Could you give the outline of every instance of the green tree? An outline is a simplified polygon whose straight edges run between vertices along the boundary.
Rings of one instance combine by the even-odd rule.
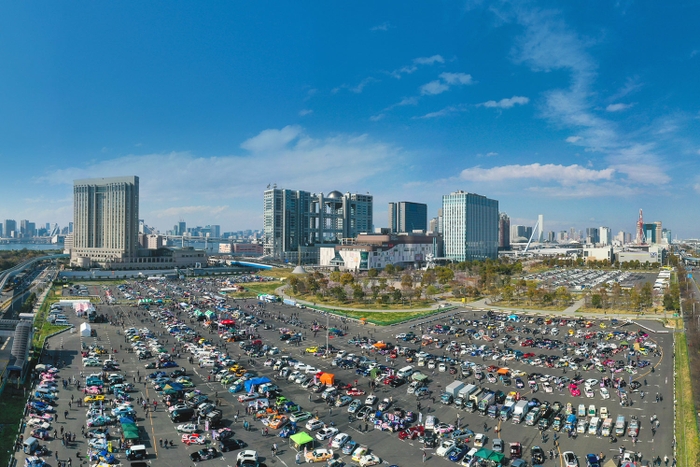
[[[332,271],[329,275],[329,277],[330,281],[335,282],[337,283],[341,281],[341,273],[338,271]]]
[[[653,303],[653,288],[650,282],[646,282],[641,286],[640,297],[640,304],[644,309],[652,307]]]
[[[501,289],[501,293],[502,299],[508,303],[512,303],[511,302],[514,296],[514,292],[515,290],[513,286],[509,284],[507,284]]]
[[[342,285],[348,285],[353,283],[354,282],[354,278],[353,274],[352,274],[348,272],[344,273],[340,276],[339,281]]]
[[[438,282],[443,285],[448,283],[454,279],[454,271],[447,267],[437,267],[435,272],[437,277]]]
[[[433,296],[439,292],[439,290],[433,285],[428,285],[425,289],[425,294],[428,298],[432,298]]]
[[[665,293],[663,297],[663,305],[665,310],[670,311],[675,311],[675,301],[673,297],[670,293]]]
[[[287,281],[289,286],[291,287],[294,294],[298,294],[299,278],[296,276],[290,276]]]
[[[388,275],[392,275],[394,274],[396,269],[395,268],[393,264],[387,264],[384,269],[384,272]]]
[[[593,294],[591,297],[591,306],[594,308],[601,308],[602,306],[602,299],[600,294]]]
[[[402,275],[401,280],[401,284],[402,288],[407,289],[408,289],[412,288],[413,284],[413,279],[411,275],[407,273]]]
[[[401,300],[402,296],[402,293],[400,289],[394,289],[392,293],[392,297],[395,303],[397,303]]]
[[[353,288],[353,299],[357,301],[361,301],[365,298],[365,293],[361,286],[356,286],[354,287]]]
[[[371,285],[372,299],[376,301],[380,291],[380,287],[377,285],[373,285],[372,287]]]
[[[379,274],[376,268],[370,268],[367,272],[368,277],[370,278],[374,278],[378,277],[378,273]]]
[[[429,269],[424,272],[421,278],[421,284],[425,286],[433,284],[436,282],[436,275],[433,269]]]

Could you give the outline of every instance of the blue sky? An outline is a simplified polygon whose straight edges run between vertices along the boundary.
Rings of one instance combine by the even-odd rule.
[[[193,225],[220,224],[224,231],[261,227],[263,190],[272,183],[285,188],[328,192],[334,189],[375,195],[375,226],[386,226],[386,202],[403,200],[429,203],[429,216],[435,216],[443,194],[462,189],[495,198],[514,223],[534,225],[538,213],[545,214],[546,230],[605,226],[631,232],[641,207],[648,221],[660,220],[680,238],[699,235],[696,220],[700,212],[700,35],[697,28],[700,3],[613,1],[561,2],[6,2],[0,6],[0,217],[66,224],[72,217],[72,179],[95,176],[139,175],[141,182],[141,218],[165,231],[181,218]]]

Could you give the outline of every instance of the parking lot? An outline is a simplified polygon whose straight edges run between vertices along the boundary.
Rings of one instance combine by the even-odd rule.
[[[634,287],[647,282],[653,283],[658,274],[656,273],[644,273],[615,270],[567,269],[552,269],[545,272],[527,275],[524,279],[540,281],[553,288],[564,287],[573,291],[580,291],[586,289],[594,289],[604,284],[609,287],[615,283],[619,283],[621,287],[626,288]]]
[[[573,450],[582,466],[588,453],[603,454],[608,460],[618,454],[621,446],[639,453],[647,460],[672,454],[671,335],[653,332],[664,330],[655,322],[644,322],[651,331],[646,343],[655,343],[657,352],[630,355],[631,361],[648,361],[650,365],[630,371],[604,366],[604,373],[594,366],[584,369],[590,361],[593,344],[622,343],[614,337],[605,339],[612,332],[636,333],[642,329],[634,323],[613,327],[611,322],[569,323],[531,323],[524,317],[508,322],[506,316],[483,317],[484,312],[460,310],[419,322],[387,327],[374,327],[276,303],[267,303],[260,307],[256,301],[228,301],[226,307],[237,307],[263,322],[253,328],[264,344],[278,349],[275,359],[285,355],[321,371],[334,374],[336,384],[349,384],[381,399],[389,398],[393,407],[413,412],[422,423],[431,415],[446,424],[464,427],[487,437],[485,447],[492,448],[495,437],[504,441],[507,456],[509,443],[522,443],[523,459],[530,463],[530,447],[539,445],[546,452],[554,450],[557,458],[544,461],[548,465],[564,465],[560,453]],[[135,353],[126,353],[125,328],[148,328],[167,350],[176,342],[156,318],[160,312],[152,305],[149,312],[133,306],[100,305],[96,312],[119,324],[99,323],[92,325],[97,337],[79,337],[77,333],[64,333],[51,340],[49,355],[68,365],[59,372],[62,379],[75,378],[84,383],[86,376],[101,369],[83,368],[80,351],[83,344],[115,349],[121,372],[136,388],[131,397],[160,401],[156,411],[136,408],[139,434],[149,453],[149,462],[158,465],[194,465],[188,456],[201,447],[184,445],[152,384],[147,383],[145,364],[151,360],[139,360]],[[521,398],[565,405],[606,407],[614,420],[620,414],[628,421],[637,416],[641,427],[635,446],[626,432],[614,443],[600,435],[578,434],[574,439],[561,430],[555,447],[555,431],[499,420],[440,403],[441,393],[456,379],[496,391],[519,392]],[[168,304],[175,316],[253,374],[270,378],[279,387],[282,395],[363,445],[389,465],[411,466],[424,460],[429,463],[449,463],[449,459],[438,456],[435,448],[425,448],[418,439],[401,441],[396,434],[350,416],[348,406],[330,407],[314,392],[279,377],[278,372],[263,364],[268,356],[246,356],[237,342],[224,342],[217,332],[175,308],[180,298]],[[260,420],[246,414],[245,405],[210,373],[212,368],[188,362],[189,353],[180,350],[181,357],[173,359],[191,376],[193,384],[223,411],[223,425],[234,431],[234,436],[258,452],[263,465],[295,465],[296,453],[274,428],[264,437]],[[327,322],[347,335],[328,339],[333,348],[365,358],[364,367],[373,364],[387,375],[407,365],[405,354],[391,358],[391,352],[372,345],[373,340],[413,352],[426,352],[425,367],[419,367],[417,355],[411,364],[429,377],[428,393],[419,400],[407,391],[408,384],[392,387],[379,380],[373,390],[369,383],[378,379],[356,373],[357,368],[332,365],[333,359],[306,353],[306,349],[325,345],[326,331],[313,331],[313,322],[323,327]],[[72,404],[67,419],[62,416],[70,400],[85,396],[72,385],[58,391],[58,419],[50,427],[78,434],[74,446],[65,448],[58,439],[46,443],[59,460],[77,462],[76,454],[86,455],[88,441],[79,434],[86,421],[85,409]],[[577,372],[583,380],[614,376],[625,382],[628,405],[621,407],[616,389],[610,387],[610,399],[602,399],[599,384],[589,399],[580,384],[581,396],[572,396],[568,380],[559,388],[560,378],[573,378]],[[501,380],[487,382],[488,366],[507,367],[512,375],[509,387]],[[297,346],[280,339],[280,328],[301,334],[304,340]],[[236,450],[204,462],[212,464],[236,465]],[[146,290],[166,288],[165,284],[134,285],[130,293],[147,297]],[[530,339],[533,344],[546,339],[561,343],[553,348],[522,346]],[[466,362],[471,363],[471,375],[450,374],[449,367],[459,368]],[[559,361],[567,344],[571,361],[563,366],[545,364]],[[412,332],[419,338],[414,342],[399,340],[395,336]],[[335,458],[350,465],[357,464],[335,448]],[[515,374],[521,370],[525,388],[515,388]],[[90,295],[105,296],[105,288],[90,286]],[[657,415],[659,427],[652,435],[650,416]],[[347,343],[350,339],[369,340],[364,346]],[[174,447],[161,447],[160,440],[173,440]],[[628,349],[611,359],[624,362]],[[533,388],[527,383],[534,372],[537,386]],[[83,321],[74,315],[69,320],[77,326]],[[635,379],[641,386],[633,391],[629,384]],[[585,342],[591,351],[577,354]],[[120,291],[111,286],[110,292],[119,299]],[[279,446],[275,455],[270,452],[273,442]],[[229,313],[219,312],[219,319],[232,317]],[[124,452],[116,451],[117,460],[124,460]],[[544,392],[545,378],[553,392]],[[250,424],[251,431],[244,431],[244,423]],[[202,294],[212,292],[201,286]],[[474,436],[466,444],[472,448]],[[354,397],[364,401],[368,395]],[[475,379],[480,371],[485,378]],[[657,403],[656,393],[664,399]],[[446,371],[439,371],[441,361]]]

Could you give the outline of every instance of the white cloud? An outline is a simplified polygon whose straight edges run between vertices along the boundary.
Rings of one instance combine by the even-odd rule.
[[[420,87],[421,95],[435,95],[447,91],[451,85],[468,85],[473,84],[472,76],[464,73],[452,73],[444,72],[439,75],[440,79],[429,82]]]
[[[567,166],[562,165],[533,163],[529,165],[506,165],[486,169],[479,167],[474,167],[463,170],[460,175],[460,179],[478,182],[500,182],[508,180],[525,179],[534,179],[542,181],[554,181],[561,184],[567,184],[605,180],[610,180],[616,170],[610,168],[599,170],[588,169],[575,164]]]
[[[267,152],[280,150],[300,135],[302,130],[300,126],[294,125],[284,127],[280,130],[274,129],[265,130],[253,137],[243,142],[239,147],[254,152]]]
[[[698,155],[700,155],[700,149],[698,149],[697,152]]]
[[[391,28],[393,28],[393,27],[389,22],[385,22],[381,24],[370,28],[370,31],[387,31]]]
[[[299,116],[304,116],[309,115],[313,113],[313,110],[311,109],[303,109],[299,111]]]
[[[386,115],[383,113],[381,113],[376,115],[370,116],[369,120],[374,122],[382,120]]]
[[[517,104],[518,105],[524,105],[529,103],[529,98],[522,96],[514,96],[511,98],[505,98],[498,101],[491,100],[477,105],[489,108],[493,108],[508,109],[513,107]]]
[[[421,95],[436,95],[446,91],[449,89],[449,85],[439,80],[435,80],[421,86],[420,91]]]
[[[470,74],[462,73],[454,73],[444,72],[439,75],[440,79],[441,78],[447,83],[451,85],[468,85],[473,83],[472,77]]]
[[[420,57],[413,60],[414,65],[415,64],[422,65],[432,65],[435,63],[443,63],[445,62],[444,58],[440,55],[437,54],[429,57]]]
[[[487,157],[494,157],[499,155],[499,153],[495,152],[489,152],[484,155]]]
[[[402,76],[402,74],[411,74],[417,71],[419,65],[422,66],[430,66],[436,63],[443,63],[445,62],[444,58],[440,55],[434,55],[429,57],[420,57],[413,59],[411,65],[405,66],[391,72],[389,74],[395,78],[400,79]]]
[[[578,142],[582,140],[582,137],[580,136],[568,136],[565,141],[573,144]]]
[[[370,76],[360,81],[357,85],[353,86],[347,84],[343,84],[335,88],[333,88],[331,92],[334,94],[338,93],[341,89],[347,89],[354,93],[362,93],[366,86],[372,83],[380,82],[380,80]]]
[[[130,155],[109,159],[99,159],[89,164],[47,171],[33,181],[49,187],[63,203],[51,207],[51,212],[64,212],[63,219],[69,219],[72,214],[72,184],[74,179],[126,175],[140,176],[140,216],[160,229],[168,229],[186,212],[188,223],[205,225],[213,222],[233,228],[259,228],[262,224],[260,203],[263,191],[268,184],[276,183],[281,187],[319,191],[330,191],[336,189],[365,192],[372,177],[391,173],[397,161],[403,160],[404,151],[393,145],[374,140],[367,135],[341,134],[319,138],[309,136],[300,126],[289,126],[279,129],[267,129],[246,141],[240,146],[251,153],[240,150],[234,155],[212,156],[181,152]],[[160,220],[157,224],[148,220],[156,217]],[[41,218],[57,218],[48,215]]]
[[[658,156],[652,151],[656,148],[654,143],[646,144],[634,144],[628,147],[622,148],[611,153],[608,158],[611,167],[619,173],[626,175],[627,179],[632,182],[649,185],[662,185],[668,183],[672,179],[663,171],[663,164]]]
[[[644,85],[640,82],[640,78],[637,76],[632,77],[628,77],[624,85],[614,94],[608,98],[608,102],[613,102],[623,98],[629,95],[637,92],[642,89]]]
[[[617,104],[611,104],[606,107],[606,111],[609,112],[617,112],[624,111],[634,106],[634,104],[615,103]]]
[[[428,113],[418,117],[414,117],[414,119],[426,119],[437,118],[463,112],[467,110],[467,106],[460,104],[461,105],[449,106],[444,108],[438,111]]]

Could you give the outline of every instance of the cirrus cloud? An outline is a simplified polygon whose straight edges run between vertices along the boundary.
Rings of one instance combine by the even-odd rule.
[[[612,179],[616,169],[610,168],[599,170],[589,169],[575,164],[567,166],[558,164],[544,164],[534,163],[527,165],[514,164],[490,168],[473,167],[463,170],[460,174],[460,179],[481,182],[499,182],[508,180],[527,179],[533,179],[543,181],[555,181],[562,184],[589,182]]]
[[[492,100],[487,101],[476,105],[481,106],[488,108],[493,108],[508,109],[513,107],[516,105],[524,105],[528,103],[530,98],[522,96],[514,96],[510,98],[505,98],[498,101]]]

